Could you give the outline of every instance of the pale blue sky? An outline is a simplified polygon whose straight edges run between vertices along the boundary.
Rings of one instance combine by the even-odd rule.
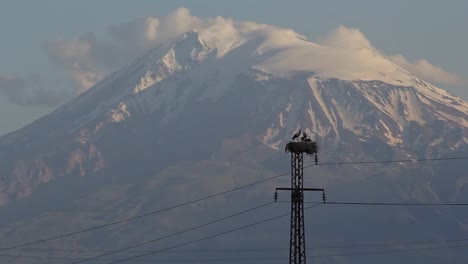
[[[401,54],[410,60],[425,59],[451,73],[468,80],[468,17],[465,13],[468,9],[468,1],[462,0],[441,1],[429,0],[359,0],[325,1],[297,0],[291,1],[277,0],[190,0],[183,1],[171,0],[140,0],[136,1],[110,0],[105,1],[89,0],[70,1],[60,0],[0,0],[0,77],[19,78],[26,79],[25,89],[29,89],[39,79],[53,89],[66,89],[70,82],[64,74],[64,70],[49,59],[43,48],[43,43],[61,38],[70,38],[77,37],[87,32],[94,32],[100,40],[107,39],[106,32],[109,26],[124,23],[143,16],[164,16],[179,7],[187,7],[195,16],[204,17],[224,16],[239,20],[247,20],[291,28],[313,40],[326,34],[340,25],[359,28],[375,47],[389,55]],[[0,93],[0,135],[19,128],[53,109],[49,106],[33,106],[26,103],[19,105],[11,102]],[[466,85],[452,86],[439,84],[441,88],[446,88],[458,95],[468,99],[468,89]]]

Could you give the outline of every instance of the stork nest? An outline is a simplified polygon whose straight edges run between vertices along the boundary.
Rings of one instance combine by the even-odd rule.
[[[315,142],[294,142],[292,141],[287,144],[285,148],[285,152],[298,153],[305,153],[308,155],[312,155],[318,153],[318,144]]]

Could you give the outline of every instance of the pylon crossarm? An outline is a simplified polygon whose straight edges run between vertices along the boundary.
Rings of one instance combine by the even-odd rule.
[[[324,189],[322,188],[285,188],[280,187],[276,188],[277,192],[279,190],[287,190],[291,191],[294,190],[311,191],[319,191],[324,192]]]
[[[278,192],[279,190],[283,190],[297,192],[302,194],[303,191],[318,191],[322,192],[322,199],[323,203],[326,203],[326,199],[325,190],[322,188],[287,188],[277,187],[274,196],[275,203],[278,199]],[[297,198],[296,196],[295,198]]]

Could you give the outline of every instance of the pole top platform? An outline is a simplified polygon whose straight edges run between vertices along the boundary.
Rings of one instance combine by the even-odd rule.
[[[318,146],[316,142],[310,142],[312,141],[304,142],[296,142],[292,141],[288,143],[287,144],[285,148],[285,152],[298,153],[305,153],[309,155],[312,155],[318,153]]]

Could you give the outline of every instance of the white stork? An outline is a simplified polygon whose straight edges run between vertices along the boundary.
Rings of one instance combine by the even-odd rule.
[[[301,135],[301,131],[299,128],[299,131],[293,135],[292,140],[294,140],[300,136]]]

